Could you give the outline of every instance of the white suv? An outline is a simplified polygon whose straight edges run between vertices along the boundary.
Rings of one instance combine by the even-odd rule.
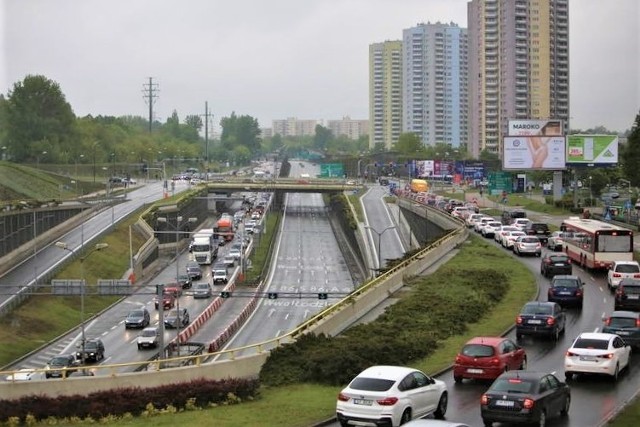
[[[615,261],[607,273],[607,284],[610,290],[614,290],[618,288],[620,281],[625,278],[640,279],[640,264],[635,261]]]
[[[531,222],[531,220],[526,218],[516,218],[511,225],[515,226],[521,229],[522,230],[524,230],[527,224]]]

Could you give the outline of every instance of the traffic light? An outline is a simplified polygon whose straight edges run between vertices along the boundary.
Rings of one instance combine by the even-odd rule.
[[[318,299],[322,300],[326,300],[328,298],[328,294],[326,293],[318,293]]]
[[[222,291],[221,293],[220,291],[220,297],[223,298],[227,298],[231,297],[231,292],[226,291]]]
[[[277,299],[278,297],[278,293],[274,292],[269,292],[268,295],[268,299]]]

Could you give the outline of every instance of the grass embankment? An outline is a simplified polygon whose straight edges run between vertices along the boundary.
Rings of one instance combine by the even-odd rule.
[[[475,323],[466,325],[465,332],[439,342],[435,351],[429,357],[414,361],[411,365],[430,373],[434,373],[450,365],[461,345],[471,337],[481,335],[499,335],[513,325],[513,319],[523,304],[534,297],[536,290],[534,275],[523,265],[501,250],[474,236],[461,249],[457,255],[432,275],[412,279],[409,291],[399,293],[404,298],[411,298],[415,287],[421,286],[419,282],[441,283],[443,306],[452,306],[460,296],[455,291],[455,287],[466,286],[469,293],[469,270],[492,270],[497,275],[508,278],[507,290],[501,301]],[[335,386],[308,384],[296,384],[279,387],[262,387],[260,400],[251,402],[202,410],[166,414],[152,419],[155,426],[179,425],[208,426],[215,420],[215,425],[225,427],[256,425],[267,427],[298,426],[307,426],[334,415],[336,394],[344,385]],[[116,421],[111,425],[134,426],[146,426],[151,422],[147,417]],[[428,312],[415,314],[409,321],[422,322],[421,316],[429,316]],[[441,319],[443,329],[449,324]]]

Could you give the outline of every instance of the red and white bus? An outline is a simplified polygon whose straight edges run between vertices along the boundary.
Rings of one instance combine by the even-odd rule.
[[[628,229],[605,222],[591,219],[583,219],[575,216],[563,221],[561,228],[566,234],[563,238],[563,251],[575,262],[584,267],[591,269],[608,269],[614,261],[633,261],[633,231]]]

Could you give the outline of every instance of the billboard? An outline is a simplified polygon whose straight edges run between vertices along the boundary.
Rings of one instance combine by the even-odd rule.
[[[535,136],[539,135],[552,136],[563,136],[563,125],[562,120],[552,119],[554,120],[509,120],[508,131],[508,136]]]
[[[569,135],[567,138],[567,163],[574,165],[593,165],[597,164],[604,165],[610,165],[618,163],[618,136],[614,135]]]
[[[320,173],[319,177],[324,178],[333,178],[337,177],[340,178],[344,177],[344,169],[342,163],[326,163],[320,165]]]
[[[565,138],[561,136],[511,136],[503,138],[503,155],[502,157],[504,170],[560,170],[566,168]]]

